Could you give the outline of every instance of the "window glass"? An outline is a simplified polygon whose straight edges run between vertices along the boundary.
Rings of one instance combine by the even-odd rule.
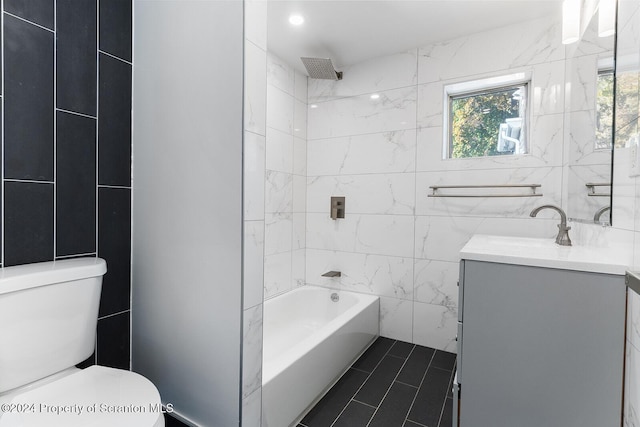
[[[528,84],[482,90],[471,93],[457,94],[449,96],[449,158],[457,158],[478,157],[503,155],[524,154],[528,152],[526,137],[526,110]]]

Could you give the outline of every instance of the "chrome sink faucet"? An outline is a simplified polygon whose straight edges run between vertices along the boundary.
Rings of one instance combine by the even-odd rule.
[[[601,217],[604,213],[605,212],[610,210],[611,208],[610,206],[606,206],[601,208],[595,213],[594,218],[594,222],[599,223],[601,222]]]
[[[535,217],[541,210],[546,209],[551,209],[556,211],[560,214],[561,220],[560,224],[557,226],[559,230],[556,238],[555,243],[562,246],[571,246],[572,244],[567,231],[572,228],[567,226],[567,218],[565,212],[560,208],[556,206],[552,205],[543,205],[531,211],[530,216]]]

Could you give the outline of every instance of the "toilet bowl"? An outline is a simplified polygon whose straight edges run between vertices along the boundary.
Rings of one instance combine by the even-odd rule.
[[[85,369],[78,369],[74,366],[93,354],[102,277],[106,270],[106,263],[97,257],[75,259],[3,268],[0,274],[0,335],[4,343],[0,347],[0,427],[165,427],[159,391],[151,382],[140,374],[124,370],[100,366],[91,366]]]

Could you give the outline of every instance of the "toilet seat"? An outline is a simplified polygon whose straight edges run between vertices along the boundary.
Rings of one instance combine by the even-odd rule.
[[[161,402],[158,390],[148,379],[134,372],[100,366],[92,366],[47,384],[13,395],[11,401],[0,412],[0,427],[164,427],[164,417],[161,411]]]

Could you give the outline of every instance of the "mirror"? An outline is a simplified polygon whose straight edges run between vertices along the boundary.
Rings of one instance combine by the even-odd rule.
[[[564,189],[565,208],[569,217],[573,220],[592,223],[611,224],[611,200],[614,94],[614,36],[602,34],[607,25],[614,29],[614,23],[598,18],[606,18],[604,11],[607,2],[610,7],[615,7],[615,1],[586,0],[582,3],[581,34],[579,41],[566,46],[567,63],[565,77],[566,90],[565,111],[565,148],[564,175],[566,182]],[[613,14],[610,21],[616,21]]]

